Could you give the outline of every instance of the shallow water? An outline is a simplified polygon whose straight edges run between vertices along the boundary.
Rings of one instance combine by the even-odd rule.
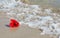
[[[46,6],[50,6],[58,8],[60,8],[60,0],[30,0],[31,5],[32,4],[36,4]]]
[[[38,4],[38,5],[42,5],[43,7],[47,7],[48,6],[48,7],[55,7],[55,8],[60,8],[60,0],[29,0],[30,4]],[[8,4],[8,2],[10,3],[10,1],[12,1],[12,0],[0,0],[0,3],[2,3],[3,1],[5,1],[5,3],[7,3]],[[7,1],[9,1],[7,2]],[[14,1],[14,0],[13,0]],[[12,2],[11,2],[12,3]]]

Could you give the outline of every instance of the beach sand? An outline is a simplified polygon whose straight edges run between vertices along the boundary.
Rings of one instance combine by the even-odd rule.
[[[53,38],[48,35],[40,35],[40,30],[31,28],[27,26],[23,25],[20,26],[19,29],[18,29],[15,31],[11,31],[10,32],[9,27],[4,26],[9,23],[9,19],[6,15],[5,13],[0,13],[0,38]],[[54,36],[54,38],[55,38],[55,37]]]

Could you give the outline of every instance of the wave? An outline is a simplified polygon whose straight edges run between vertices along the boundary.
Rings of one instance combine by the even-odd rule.
[[[41,34],[56,34],[60,34],[60,14],[56,13],[53,12],[51,8],[48,8],[44,9],[39,5],[32,5],[26,4],[20,1],[17,1],[17,2],[14,0],[12,0],[10,4],[8,1],[8,4],[6,3],[3,4],[2,2],[2,7],[1,5],[0,10],[6,12],[8,18],[12,18],[16,19],[20,22],[22,23],[20,24],[27,24],[29,27],[34,28],[42,29],[43,30]],[[9,1],[10,1],[11,0],[9,0]],[[7,9],[7,10],[6,11],[6,9]],[[49,33],[47,33],[47,32],[48,32]]]

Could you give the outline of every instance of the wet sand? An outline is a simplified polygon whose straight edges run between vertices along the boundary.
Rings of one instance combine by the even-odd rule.
[[[4,26],[9,23],[9,19],[6,15],[5,13],[0,13],[0,38],[53,38],[48,35],[40,35],[40,30],[31,28],[27,26],[23,25],[22,24],[20,28],[19,26],[19,29],[15,31],[10,31],[8,27]],[[55,38],[55,37],[54,36],[54,38]]]

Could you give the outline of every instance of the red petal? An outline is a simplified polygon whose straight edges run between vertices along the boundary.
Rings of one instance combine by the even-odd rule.
[[[14,19],[10,19],[10,27],[12,28],[19,27],[19,22]]]

